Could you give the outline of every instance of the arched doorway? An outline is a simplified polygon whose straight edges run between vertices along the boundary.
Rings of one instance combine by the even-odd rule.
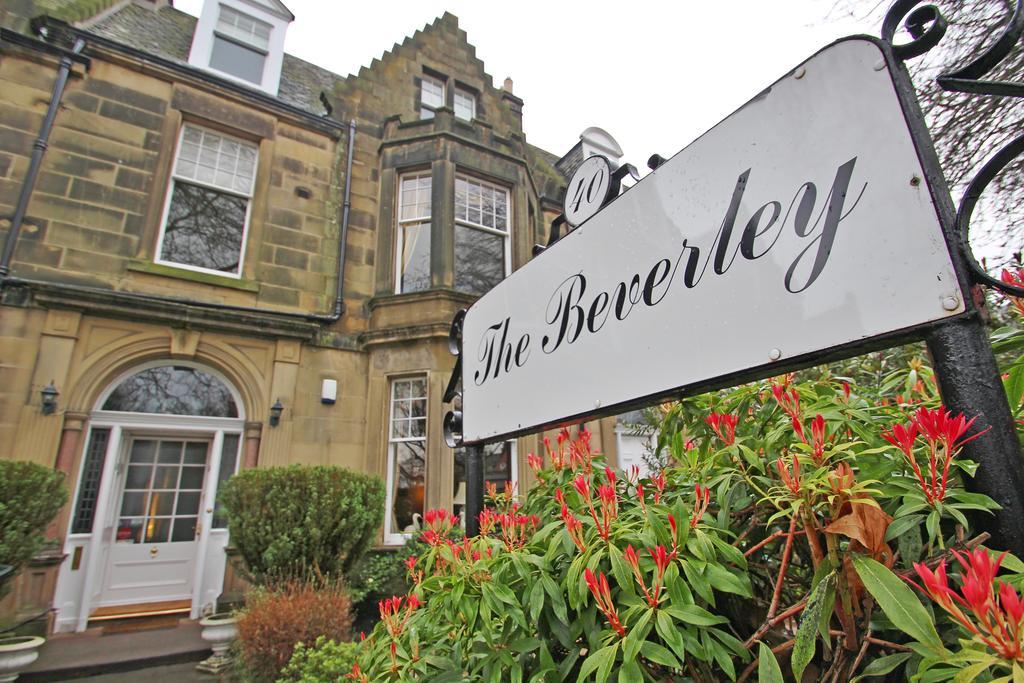
[[[195,363],[160,361],[133,368],[110,383],[91,411],[89,433],[80,467],[66,550],[73,560],[62,567],[56,599],[59,630],[84,630],[91,619],[130,612],[187,611],[193,619],[212,606],[222,590],[225,563],[224,550],[228,540],[225,520],[215,506],[218,485],[237,471],[244,424],[240,395],[230,382],[213,369]]]

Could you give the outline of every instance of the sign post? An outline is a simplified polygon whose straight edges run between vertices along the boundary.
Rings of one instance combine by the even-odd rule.
[[[1010,413],[972,289],[980,271],[964,244],[974,197],[955,219],[952,202],[903,62],[937,42],[934,32],[941,22],[916,10],[907,19],[914,41],[898,47],[891,43],[896,26],[914,2],[897,0],[883,26],[884,41],[860,35],[835,42],[811,57],[622,194],[607,190],[611,170],[600,157],[583,164],[568,186],[564,219],[575,228],[492,289],[453,321],[450,347],[458,359],[445,399],[462,403],[444,419],[448,443],[478,445],[762,378],[910,341],[925,339],[934,359],[942,396],[949,410],[973,416],[992,433],[965,446],[965,455],[982,464],[971,485],[1003,505],[993,529],[996,544],[1024,554],[1024,471]],[[1020,0],[1008,31],[1016,31],[1007,52],[1024,29]],[[571,387],[570,392],[536,391],[542,386]],[[479,513],[466,499],[469,517]]]

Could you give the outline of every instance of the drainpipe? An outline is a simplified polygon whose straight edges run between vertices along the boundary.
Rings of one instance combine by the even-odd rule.
[[[352,172],[356,123],[354,119],[349,121],[349,129],[343,206],[337,257],[337,278],[334,307],[330,314],[321,316],[314,316],[317,321],[329,323],[339,320],[344,310],[343,297],[343,286],[345,263],[347,248],[347,239],[351,202],[351,178]]]
[[[20,192],[0,259],[0,286],[10,271],[10,264],[41,164],[42,158],[48,146],[48,140],[59,109],[62,97],[75,57],[79,55],[85,47],[85,41],[81,38],[77,38],[70,52],[63,54],[60,60],[56,79],[46,115],[42,124],[39,135],[35,141],[27,172]]]

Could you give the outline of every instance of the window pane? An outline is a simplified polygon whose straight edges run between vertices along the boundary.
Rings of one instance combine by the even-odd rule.
[[[513,442],[508,441],[495,444],[488,444],[484,446],[484,476],[485,482],[495,483],[499,492],[504,491],[506,483],[513,484],[512,456]],[[453,492],[455,505],[460,507],[465,505],[465,484],[466,480],[465,461],[466,451],[463,447],[454,451],[454,480]]]
[[[254,18],[230,7],[221,5],[216,30],[243,42],[266,51],[269,47],[269,38],[272,26],[267,23]]]
[[[429,289],[431,285],[431,227],[428,222],[416,225],[409,225],[402,227],[401,232],[402,251],[400,257],[400,292],[409,292]]]
[[[231,392],[225,384],[212,375],[192,367],[167,365],[143,370],[122,381],[104,402],[102,409],[113,411],[220,417],[238,417],[239,413]],[[134,441],[131,458],[132,462],[152,462],[155,449],[155,441]]]
[[[456,89],[454,95],[454,112],[456,117],[466,120],[472,120],[475,116],[475,108],[476,100],[473,94],[464,90]]]
[[[172,514],[175,496],[174,491],[154,491],[151,496],[148,511],[148,516],[168,516]],[[123,514],[129,514],[124,511]]]
[[[246,195],[251,194],[257,151],[255,144],[191,125],[185,125],[175,173],[178,177],[214,184],[223,189],[240,192]]]
[[[240,439],[239,434],[224,434],[219,473],[217,479],[218,483],[217,491],[221,491],[224,483],[236,472]],[[215,510],[212,524],[212,528],[227,528],[227,517],[219,500],[219,496],[215,506]]]
[[[190,464],[205,465],[208,449],[208,444],[204,442],[188,442],[185,447],[185,451],[184,464]]]
[[[159,463],[167,464],[171,463],[176,464],[180,464],[181,460],[181,456],[182,446],[181,442],[164,442],[160,444],[158,460]]]
[[[202,489],[203,481],[205,470],[203,467],[186,467],[182,468],[180,488],[197,490]]]
[[[444,106],[445,102],[444,89],[444,84],[440,81],[424,75],[421,80],[420,113],[422,118],[432,118],[434,114],[433,109]]]
[[[175,180],[159,257],[165,261],[234,274],[238,274],[248,203],[247,199]]]
[[[185,542],[195,540],[196,532],[196,525],[197,517],[185,517],[175,519],[174,523],[173,532],[171,536],[171,542]]]
[[[110,431],[108,428],[96,428],[91,430],[82,471],[77,504],[72,525],[72,533],[91,533],[95,509]]]
[[[425,442],[403,442],[393,444],[392,455],[394,459],[394,474],[392,484],[392,517],[391,532],[415,531],[414,524],[421,520],[424,509],[425,477]],[[417,520],[412,516],[417,514]]]
[[[502,280],[505,276],[505,237],[460,225],[455,226],[455,288],[460,291],[478,295],[482,295]]]
[[[121,515],[130,516],[137,516],[145,514],[147,493],[144,491],[136,492],[125,492],[122,500]]]
[[[265,55],[258,51],[234,41],[215,34],[210,59],[210,67],[255,84],[262,84],[264,66],[266,59]]]
[[[152,488],[157,489],[173,489],[177,487],[180,467],[176,466],[158,466],[155,471],[155,474],[153,479]]]
[[[175,508],[175,515],[195,515],[198,513],[201,497],[201,492],[180,492],[177,501]]]
[[[156,543],[167,542],[170,525],[170,518],[161,518],[159,519],[149,519],[146,526],[145,543]]]
[[[133,490],[146,489],[149,487],[150,480],[152,473],[152,466],[148,465],[131,465],[128,470],[125,488]]]

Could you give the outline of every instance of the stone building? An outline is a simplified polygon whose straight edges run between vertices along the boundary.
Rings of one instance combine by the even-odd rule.
[[[55,544],[24,570],[2,611],[28,616],[51,608],[53,630],[82,630],[95,619],[133,609],[201,614],[225,591],[227,529],[214,504],[217,486],[238,469],[299,463],[339,465],[380,475],[387,483],[387,510],[379,544],[400,544],[429,507],[460,507],[461,454],[446,448],[441,435],[442,397],[453,363],[445,341],[453,314],[527,260],[559,211],[566,160],[528,144],[522,131],[523,104],[508,81],[496,88],[454,16],[447,13],[350,76],[339,76],[283,52],[284,35],[294,16],[277,0],[209,0],[197,20],[165,2],[142,0],[11,0],[0,9],[0,238],[14,249],[0,271],[0,458],[35,461],[65,472],[72,497],[50,532]],[[537,445],[533,436],[490,448],[486,476],[526,484],[525,455]],[[615,420],[591,425],[613,451]],[[29,172],[42,130],[46,145],[35,179]],[[44,131],[50,102],[57,104],[52,130]],[[60,90],[61,63],[69,76]]]

